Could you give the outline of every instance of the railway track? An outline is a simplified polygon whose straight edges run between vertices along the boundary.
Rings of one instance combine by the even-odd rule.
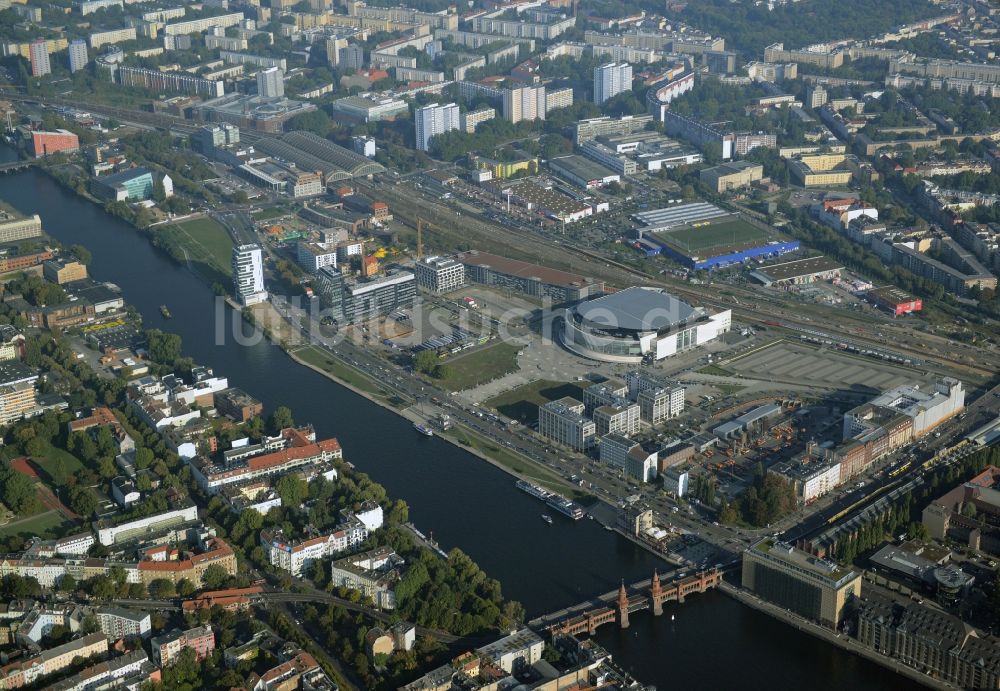
[[[541,243],[521,231],[495,224],[478,214],[463,212],[462,219],[474,217],[474,223],[461,222],[461,229],[454,229],[456,220],[451,209],[418,197],[406,195],[403,189],[384,186],[369,189],[370,193],[387,199],[397,217],[415,228],[417,216],[448,232],[460,233],[463,242],[468,242],[473,234],[493,244],[499,243],[554,264],[567,266],[572,270],[622,285],[628,285],[638,281],[666,288],[689,301],[719,309],[732,309],[735,318],[746,324],[781,329],[788,333],[816,330],[817,322],[798,319],[788,314],[791,308],[761,307],[761,302],[773,302],[761,294],[739,286],[726,285],[726,290],[735,294],[737,302],[742,301],[756,305],[752,309],[715,297],[676,281],[667,281],[593,252],[564,242],[556,244],[546,237]],[[890,349],[915,360],[984,378],[995,377],[995,370],[938,354],[949,351],[943,339],[936,350],[932,348],[920,349],[906,345],[898,338],[880,338],[851,331],[850,338],[881,350]],[[859,323],[854,329],[877,328],[881,331],[894,331],[899,327],[889,324],[866,325]],[[582,258],[586,266],[567,259],[567,254]],[[935,340],[931,335],[922,334],[923,339]]]

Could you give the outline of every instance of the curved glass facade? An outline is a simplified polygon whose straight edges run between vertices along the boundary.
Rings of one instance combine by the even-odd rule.
[[[598,335],[584,331],[569,317],[563,321],[563,336],[564,342],[569,348],[591,353],[596,357],[603,355],[619,358],[630,358],[641,359],[643,355],[640,344],[637,340],[629,338],[618,338]]]

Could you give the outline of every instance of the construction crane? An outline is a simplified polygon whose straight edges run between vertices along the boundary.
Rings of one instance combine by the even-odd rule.
[[[417,216],[416,231],[416,256],[417,262],[423,258],[423,231],[425,224],[426,226],[435,227],[429,222],[425,221],[421,218]]]

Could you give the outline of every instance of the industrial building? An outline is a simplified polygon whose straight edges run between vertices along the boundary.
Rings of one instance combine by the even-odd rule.
[[[945,378],[935,384],[931,391],[923,391],[916,385],[905,385],[888,390],[864,404],[846,412],[843,419],[843,439],[857,438],[876,429],[884,418],[902,415],[912,420],[911,438],[919,438],[937,426],[964,410],[965,391],[961,382],[952,378]]]
[[[713,219],[729,216],[729,212],[707,202],[695,202],[635,213],[632,217],[637,222],[648,227],[649,232],[661,231],[702,222]]]
[[[303,170],[321,172],[327,185],[333,182],[385,172],[385,168],[380,164],[364,156],[307,131],[295,131],[287,134],[279,139],[263,138],[255,144],[256,149],[271,156],[288,162]]]
[[[828,280],[839,277],[843,267],[840,263],[825,256],[813,257],[775,264],[761,267],[751,272],[750,276],[766,286],[777,285],[799,285]]]
[[[269,98],[261,96],[233,93],[222,96],[220,92],[218,97],[196,105],[191,109],[195,118],[210,122],[227,122],[243,129],[275,134],[282,132],[286,122],[295,116],[316,110],[316,106],[311,103],[297,101],[285,98]]]
[[[744,552],[742,570],[742,587],[768,602],[790,610],[799,615],[833,629],[837,627],[843,618],[845,607],[852,598],[861,597],[861,573],[817,557],[772,538],[766,538],[751,546]]]
[[[766,431],[770,420],[779,417],[781,413],[781,406],[777,404],[768,404],[757,407],[738,417],[713,429],[712,434],[723,440],[735,439],[744,434],[760,434]]]
[[[705,309],[694,307],[658,288],[632,287],[618,292],[583,302],[564,311],[561,340],[568,349],[582,356],[600,361],[638,364],[646,358],[658,360],[709,342],[729,330],[731,323],[731,310],[710,314]]]
[[[471,283],[477,283],[521,293],[536,298],[548,298],[557,304],[575,301],[604,292],[604,282],[590,278],[521,261],[473,250],[456,255],[455,259],[465,266],[467,280]]]
[[[875,306],[888,311],[895,316],[901,316],[922,310],[922,300],[911,295],[893,286],[887,286],[866,291],[865,298]]]
[[[594,189],[621,180],[621,175],[597,163],[578,155],[569,155],[555,158],[549,160],[549,167],[555,174],[573,184],[585,189]]]

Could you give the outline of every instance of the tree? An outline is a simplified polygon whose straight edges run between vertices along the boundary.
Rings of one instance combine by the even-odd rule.
[[[75,244],[70,247],[70,253],[81,263],[88,266],[92,260],[92,254],[86,247],[80,244]]]
[[[413,358],[413,367],[419,372],[431,374],[439,364],[439,360],[437,352],[431,349],[419,351]]]
[[[181,356],[182,348],[181,336],[163,332],[157,329],[152,329],[145,332],[150,356],[152,360],[160,364],[171,365]]]
[[[275,490],[281,498],[283,506],[290,508],[297,507],[304,501],[308,494],[308,484],[304,479],[297,475],[293,474],[286,474],[279,478],[275,485]]]
[[[68,496],[70,508],[76,513],[85,518],[90,517],[96,510],[98,505],[97,500],[92,491],[87,487],[76,485],[70,489]]]
[[[76,590],[77,586],[76,578],[69,574],[65,574],[60,577],[58,585],[59,589],[66,592],[72,592]]]
[[[166,598],[171,598],[176,596],[176,589],[173,581],[161,578],[153,580],[150,584],[148,589],[151,597],[163,599]]]
[[[34,483],[21,473],[13,471],[6,471],[0,475],[0,499],[10,510],[19,515],[31,513],[37,510],[38,504]]]
[[[188,579],[183,577],[177,584],[176,588],[178,596],[185,598],[191,596],[195,591],[195,585]]]
[[[283,429],[294,427],[294,422],[291,410],[285,406],[278,406],[272,413],[269,419],[268,429],[274,434],[279,432]]]
[[[230,579],[229,575],[224,568],[216,564],[208,566],[202,576],[203,585],[210,590],[218,589],[226,587]]]

